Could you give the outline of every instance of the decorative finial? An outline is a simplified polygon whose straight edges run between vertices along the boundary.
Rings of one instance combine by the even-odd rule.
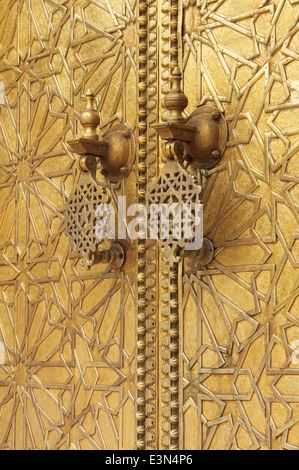
[[[168,119],[168,123],[181,124],[185,124],[186,120],[183,115],[183,110],[187,107],[188,103],[188,99],[184,93],[181,89],[181,83],[182,77],[181,72],[178,66],[176,66],[173,71],[172,75],[170,79],[171,84],[171,88],[169,92],[166,96],[164,101],[165,105],[170,111],[170,115]]]
[[[80,121],[85,130],[83,137],[85,139],[95,140],[99,140],[99,136],[96,131],[96,129],[100,123],[100,117],[98,113],[95,108],[95,95],[89,88],[86,95],[87,100],[87,104],[86,109],[82,112]]]

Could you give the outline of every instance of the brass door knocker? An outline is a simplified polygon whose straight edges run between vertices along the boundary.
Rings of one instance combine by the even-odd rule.
[[[67,142],[69,149],[79,156],[78,166],[79,171],[72,191],[69,198],[66,202],[66,234],[69,238],[71,244],[76,251],[83,255],[83,263],[86,269],[90,269],[92,265],[100,263],[109,265],[111,269],[120,269],[125,261],[125,247],[113,239],[108,248],[103,248],[100,241],[97,237],[96,228],[98,219],[96,213],[99,204],[111,204],[111,184],[116,184],[128,176],[132,168],[135,154],[133,134],[124,123],[113,127],[100,139],[95,129],[100,125],[100,117],[95,108],[95,95],[89,90],[87,94],[87,108],[82,112],[80,121],[85,129],[83,137]],[[101,181],[97,181],[97,171],[100,166],[100,173],[105,177]]]
[[[183,116],[183,112],[188,104],[188,99],[181,89],[181,84],[182,77],[178,65],[172,73],[171,82],[171,88],[164,101],[165,105],[170,112],[167,122],[159,123],[152,126],[156,129],[162,139],[166,141],[164,145],[164,151],[168,158],[178,158],[180,164],[186,161],[193,167],[197,169],[204,170],[212,168],[219,163],[225,151],[228,138],[228,128],[224,117],[220,111],[214,106],[206,105],[198,107],[191,115],[188,119]],[[177,154],[175,148],[181,148]]]
[[[188,103],[188,99],[181,89],[182,76],[178,65],[173,70],[171,81],[171,88],[164,101],[165,105],[170,112],[167,122],[152,125],[164,141],[162,148],[167,162],[160,175],[149,187],[147,198],[148,204],[166,204],[170,207],[177,203],[180,208],[181,214],[183,214],[184,206],[189,205],[190,209],[188,213],[190,230],[194,234],[195,240],[191,240],[185,236],[179,237],[173,236],[175,231],[173,227],[172,234],[167,240],[160,237],[159,245],[165,249],[167,258],[171,266],[186,257],[195,257],[197,262],[202,265],[210,264],[214,255],[214,249],[211,241],[203,237],[203,232],[199,233],[199,224],[203,225],[203,220],[199,221],[196,212],[202,201],[202,189],[184,167],[184,161],[196,169],[207,170],[213,167],[219,162],[225,150],[228,137],[228,133],[226,121],[218,109],[212,106],[200,106],[187,120],[182,114]],[[186,222],[183,216],[178,223],[182,225]],[[193,244],[195,248],[190,248]]]

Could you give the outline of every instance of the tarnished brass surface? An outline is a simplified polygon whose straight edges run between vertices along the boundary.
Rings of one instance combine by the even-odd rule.
[[[188,104],[188,98],[181,89],[181,85],[182,77],[181,72],[177,64],[171,74],[170,81],[170,90],[166,96],[164,100],[164,104],[170,112],[168,118],[168,123],[179,124],[186,124],[186,119],[183,115],[183,111],[184,111]]]
[[[179,140],[183,142],[193,142],[195,138],[195,134],[196,128],[194,127],[184,125],[180,124],[167,122],[154,124],[151,126],[158,131],[160,137],[164,140]]]
[[[108,143],[103,141],[99,141],[82,138],[77,138],[79,139],[69,140],[67,143],[71,151],[78,155],[87,155],[106,158],[108,151]]]
[[[99,139],[96,129],[100,123],[100,117],[95,108],[95,95],[89,90],[87,93],[87,108],[81,113],[80,120],[81,125],[86,129],[82,138],[72,140],[67,142],[69,149],[76,154],[81,156],[79,163],[81,170],[86,171],[94,171],[97,164],[96,156],[102,168],[102,174],[113,182],[117,182],[128,176],[132,168],[135,158],[135,153],[133,133],[126,124],[119,124],[114,126],[104,134],[103,138]]]
[[[99,138],[98,133],[97,135],[96,129],[99,125],[101,121],[99,114],[95,108],[95,96],[93,92],[89,89],[86,94],[87,103],[86,105],[86,109],[81,113],[81,117],[80,121],[83,127],[84,127],[84,131],[83,138],[87,140],[98,140]]]
[[[124,246],[119,243],[112,243],[109,249],[98,251],[91,255],[90,260],[90,266],[103,263],[101,264],[109,265],[111,269],[117,270],[121,268],[125,261],[125,251]]]
[[[215,106],[205,105],[201,106],[195,110],[187,120],[183,115],[183,110],[188,106],[188,99],[181,89],[181,81],[182,77],[179,67],[175,66],[174,70],[170,78],[170,90],[167,94],[164,100],[164,104],[169,112],[167,122],[154,124],[152,127],[157,130],[160,137],[168,142],[168,144],[163,144],[163,150],[166,158],[175,158],[175,153],[168,149],[174,145],[182,144],[180,154],[176,156],[183,167],[183,160],[196,169],[206,170],[215,166],[220,160],[224,153],[228,138],[228,133],[227,124],[222,114]]]
[[[187,259],[188,258],[192,259],[195,262],[192,264],[197,264],[198,268],[201,266],[206,266],[210,265],[213,259],[214,253],[214,249],[213,244],[209,239],[205,238],[204,237],[202,248],[199,250],[187,251],[182,248],[178,250],[177,255],[178,257]]]

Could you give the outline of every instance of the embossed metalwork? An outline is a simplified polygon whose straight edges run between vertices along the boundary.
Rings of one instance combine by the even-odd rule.
[[[151,216],[158,215],[152,209],[156,206],[156,211],[160,211],[162,205],[166,206],[170,209],[175,205],[175,213],[169,212],[168,216],[173,221],[166,225],[166,234],[163,233],[163,225],[161,220],[159,231],[159,237],[157,242],[161,249],[165,250],[164,258],[167,258],[171,267],[182,260],[179,253],[185,247],[186,243],[195,243],[196,223],[196,204],[200,204],[202,188],[194,183],[194,178],[181,168],[176,160],[172,159],[167,162],[160,175],[148,188],[147,198],[148,212],[151,210]],[[184,237],[184,224],[186,227],[187,217],[190,224],[190,230],[194,238],[186,240]],[[186,215],[183,206],[189,204],[190,211]]]
[[[5,98],[0,110],[0,344],[4,345],[5,363],[0,366],[0,449],[266,449],[298,449],[298,365],[292,362],[292,343],[298,339],[298,21],[298,0],[176,0],[59,1],[2,0],[0,26],[0,80],[5,84]],[[201,173],[185,161],[184,165],[203,189],[205,236],[212,241],[216,252],[211,264],[203,268],[191,257],[171,267],[153,242],[141,240],[129,248],[125,265],[118,273],[106,272],[104,265],[93,266],[88,273],[80,266],[81,257],[70,248],[64,233],[64,203],[68,199],[77,176],[74,158],[65,143],[81,133],[77,110],[83,109],[83,97],[89,88],[94,90],[102,120],[100,131],[104,134],[115,125],[126,124],[136,135],[137,165],[111,194],[113,200],[118,192],[144,204],[147,189],[168,160],[159,146],[152,124],[167,121],[169,113],[163,103],[168,92],[170,75],[178,64],[183,73],[183,88],[189,100],[184,117],[202,106],[214,106],[224,115],[229,127],[229,141],[219,166]],[[168,156],[177,154],[178,143],[167,147]]]
[[[298,79],[298,2],[285,0],[231,2],[226,0],[211,2],[185,0],[184,5],[183,74],[185,78],[184,89],[189,99],[190,113],[196,106],[212,105],[224,112],[229,128],[229,139],[226,151],[220,165],[208,173],[202,181],[204,192],[205,235],[212,240],[215,248],[215,257],[208,268],[200,268],[186,258],[182,277],[182,309],[180,315],[181,348],[180,363],[180,401],[181,448],[213,450],[252,449],[292,450],[299,448],[298,366],[292,363],[289,344],[298,336],[298,257],[294,258],[298,228],[298,127],[295,116],[298,112],[298,96],[295,83]],[[196,77],[196,84],[188,77]]]
[[[157,437],[158,433],[157,428],[159,424],[157,417],[158,410],[157,403],[158,396],[157,389],[158,378],[157,347],[157,313],[158,315],[156,288],[157,276],[157,249],[151,241],[138,239],[138,248],[137,279],[138,283],[137,292],[138,316],[137,339],[137,405],[136,409],[137,431],[137,448],[141,450],[152,450],[158,447]],[[158,13],[156,0],[139,0],[138,5],[139,16],[138,21],[138,74],[139,78],[138,89],[138,169],[138,202],[144,205],[148,181],[156,174],[156,138],[154,130],[149,128],[149,123],[156,122],[157,104],[157,59],[158,55],[157,46],[157,19]]]
[[[179,322],[180,296],[179,287],[180,266],[176,262],[171,269],[168,260],[168,256],[164,257],[163,251],[160,256],[161,275],[160,309],[160,330],[161,346],[159,350],[161,407],[159,415],[160,431],[159,448],[166,450],[177,450],[180,446],[179,410],[180,403],[179,376]],[[160,98],[168,94],[171,73],[179,64],[179,35],[180,29],[179,25],[181,4],[178,0],[172,0],[168,2],[162,1],[162,43],[161,47],[162,67],[160,82],[161,86],[159,93]],[[162,158],[169,161],[174,158],[181,160],[182,155],[182,144],[171,138],[162,149]],[[165,110],[165,102],[161,99],[161,121],[166,122],[169,116],[169,110]],[[174,164],[179,165],[176,159]]]
[[[91,87],[97,97],[97,110],[101,113],[103,134],[115,125],[125,123],[135,132],[137,96],[136,88],[137,66],[135,30],[137,13],[134,1],[103,2],[75,1],[5,1],[1,5],[0,31],[1,55],[0,74],[5,86],[5,102],[0,111],[0,193],[1,199],[0,244],[0,338],[5,348],[5,363],[0,365],[0,449],[67,450],[136,449],[135,409],[136,403],[136,347],[135,336],[137,315],[135,262],[137,255],[133,246],[126,253],[126,264],[117,272],[110,272],[109,266],[100,264],[94,266],[87,272],[81,265],[81,256],[72,249],[64,232],[64,204],[69,198],[78,174],[76,158],[68,149],[66,143],[82,132],[77,111],[85,107],[84,94]],[[129,201],[136,202],[136,176],[132,171],[118,190],[118,194],[128,194],[133,187]],[[122,99],[124,92],[131,97],[128,101]],[[112,188],[111,196],[114,201],[116,191]]]

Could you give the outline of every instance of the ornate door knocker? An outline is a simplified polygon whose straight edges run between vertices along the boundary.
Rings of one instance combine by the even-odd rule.
[[[125,259],[125,249],[123,245],[112,240],[108,249],[104,249],[101,245],[102,240],[97,237],[96,227],[98,222],[97,209],[100,204],[111,204],[111,184],[116,183],[127,177],[132,168],[134,157],[134,141],[132,133],[125,124],[120,124],[114,127],[103,136],[101,141],[95,129],[100,125],[100,117],[95,108],[95,95],[89,90],[87,94],[87,108],[81,115],[81,123],[85,129],[84,137],[67,142],[69,149],[79,156],[79,171],[72,191],[69,198],[66,202],[66,233],[74,249],[83,256],[83,263],[86,269],[97,263],[109,264],[111,269],[121,269]],[[97,168],[101,166],[101,174],[105,177],[101,181],[97,180]]]
[[[188,99],[181,89],[180,83],[182,78],[179,68],[175,67],[171,79],[171,88],[165,99],[165,105],[170,111],[168,121],[153,125],[164,142],[162,148],[167,161],[159,177],[150,185],[147,196],[148,204],[164,205],[168,207],[168,214],[171,207],[177,207],[177,214],[173,214],[172,229],[168,238],[164,237],[160,232],[159,242],[160,246],[165,249],[167,258],[171,266],[189,256],[195,257],[198,263],[202,265],[209,265],[214,255],[214,249],[211,241],[203,237],[202,203],[202,189],[184,167],[185,160],[196,169],[206,170],[216,165],[224,153],[228,136],[227,125],[222,114],[215,108],[211,106],[202,106],[193,113],[188,120],[182,114],[188,103]],[[161,232],[163,232],[163,226],[161,222]]]

